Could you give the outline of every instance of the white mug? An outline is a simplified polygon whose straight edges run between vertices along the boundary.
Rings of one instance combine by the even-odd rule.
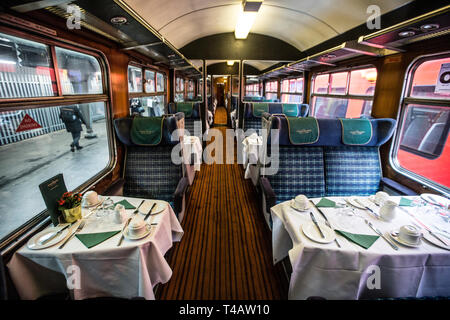
[[[389,200],[389,194],[383,191],[376,192],[374,200],[377,205],[382,206],[385,201]]]
[[[128,229],[128,233],[132,236],[139,236],[143,234],[144,231],[145,233],[145,222],[141,219],[135,219],[129,224]]]
[[[415,226],[411,225],[405,225],[400,228],[398,237],[402,240],[409,243],[416,244],[418,243],[421,236],[420,232]]]
[[[396,216],[397,204],[394,202],[390,200],[386,200],[381,207],[380,212],[380,217],[386,221],[392,221],[395,217]]]
[[[83,202],[85,206],[89,206],[97,204],[99,201],[98,195],[97,192],[91,190],[91,191],[86,192],[83,196]]]
[[[308,206],[308,198],[304,195],[299,195],[295,197],[294,202],[295,207],[300,210],[305,210]]]

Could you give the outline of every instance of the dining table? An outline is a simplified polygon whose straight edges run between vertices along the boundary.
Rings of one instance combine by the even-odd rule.
[[[317,297],[333,300],[438,297],[450,297],[450,225],[448,204],[444,207],[426,202],[419,196],[390,196],[388,199],[396,203],[394,219],[390,221],[380,217],[380,208],[372,197],[339,197],[311,198],[312,204],[300,211],[293,200],[283,202],[271,207],[273,259],[274,264],[288,260],[292,269],[290,276],[288,298],[293,300]],[[422,235],[418,243],[411,245],[399,240],[398,233],[401,227],[407,225],[415,227]],[[313,218],[323,228],[328,227],[334,235],[327,243],[321,243],[321,237],[311,236],[311,230],[316,230]],[[438,236],[442,241],[438,241],[431,233]],[[317,206],[320,202],[328,204],[324,206]],[[378,235],[374,230],[380,231]]]
[[[74,223],[68,230],[67,236],[55,245],[38,250],[30,248],[28,243],[15,252],[7,265],[13,283],[21,299],[32,300],[52,293],[69,291],[72,299],[77,300],[104,297],[155,299],[154,288],[156,284],[168,282],[173,274],[171,268],[164,256],[174,243],[180,241],[183,235],[183,230],[170,204],[164,201],[117,196],[112,196],[107,199],[103,196],[102,200],[112,200],[114,208],[117,203],[126,204],[119,221],[114,211],[100,206],[82,209],[82,220]],[[148,231],[142,239],[132,240],[128,236],[121,239],[124,226],[137,219],[146,219]],[[80,239],[80,235],[104,234],[106,232],[112,232],[113,236],[89,248]],[[69,238],[82,222],[85,226],[73,237]],[[155,213],[147,215],[152,207]],[[61,244],[68,239],[67,243],[61,248]]]

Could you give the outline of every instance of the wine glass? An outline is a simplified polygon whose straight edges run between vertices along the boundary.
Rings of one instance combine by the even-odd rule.
[[[114,203],[113,200],[108,197],[103,202],[101,206],[97,211],[96,216],[99,217],[103,217],[110,214],[112,211]]]

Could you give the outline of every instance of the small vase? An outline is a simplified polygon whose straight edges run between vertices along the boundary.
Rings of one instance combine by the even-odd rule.
[[[63,212],[63,216],[65,221],[69,223],[71,223],[78,220],[82,218],[81,204],[76,207],[69,209],[64,209]]]

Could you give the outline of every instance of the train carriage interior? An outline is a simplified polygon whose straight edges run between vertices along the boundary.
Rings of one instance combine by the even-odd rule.
[[[449,300],[450,294],[450,6],[448,1],[379,0],[301,0],[163,0],[2,0],[0,10],[0,300],[18,301],[129,300],[183,301],[188,300],[322,300]],[[276,316],[267,305],[251,312],[267,317]],[[173,308],[178,315],[189,310]]]

